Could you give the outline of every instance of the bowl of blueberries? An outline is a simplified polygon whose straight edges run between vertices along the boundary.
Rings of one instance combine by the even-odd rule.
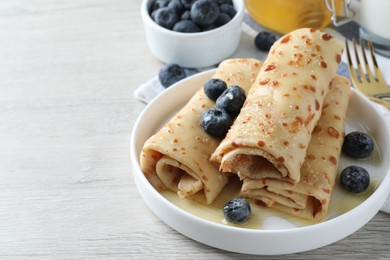
[[[245,10],[244,2],[241,0],[144,0],[141,9],[141,13],[144,24],[145,37],[149,48],[153,55],[165,63],[174,63],[183,67],[194,68],[200,68],[213,66],[232,55],[239,45],[241,32],[241,27]]]

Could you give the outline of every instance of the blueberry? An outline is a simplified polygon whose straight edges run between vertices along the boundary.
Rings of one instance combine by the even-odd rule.
[[[370,177],[368,172],[363,168],[359,166],[348,166],[341,172],[340,176],[340,180],[342,187],[346,189],[348,191],[355,193],[359,193],[366,190],[368,187],[370,183]]]
[[[263,32],[259,32],[255,38],[255,46],[261,51],[269,51],[271,47],[274,43],[276,40],[276,39],[275,35],[271,33],[266,31],[261,31]]]
[[[236,11],[233,5],[229,4],[224,3],[226,4],[221,4],[220,7],[220,12],[223,13],[224,13],[230,16],[230,18],[233,18],[235,16],[236,12]]]
[[[170,7],[164,7],[157,10],[154,16],[155,22],[159,25],[167,29],[172,29],[175,23],[178,22],[179,18],[179,17],[175,9]]]
[[[209,24],[211,25],[207,25],[202,27],[202,31],[209,31],[217,28],[217,25],[213,24]]]
[[[227,23],[231,20],[230,16],[224,13],[219,13],[219,14],[215,22],[213,23],[217,26],[215,27],[219,27]]]
[[[233,4],[232,0],[217,0],[217,4],[221,5],[226,4],[233,5]]]
[[[243,198],[235,198],[231,200],[224,206],[223,210],[225,218],[228,221],[237,224],[242,224],[248,221],[250,217],[251,211],[251,207],[247,200]]]
[[[150,15],[153,21],[154,20],[155,22],[155,18],[157,11],[158,10],[153,10],[155,11],[152,11]]]
[[[220,95],[216,101],[216,107],[226,110],[233,118],[237,116],[239,113],[245,101],[246,97],[245,92],[241,87],[233,85],[228,88]]]
[[[186,76],[184,69],[178,65],[173,63],[169,63],[171,64],[167,64],[160,69],[158,77],[161,84],[166,88],[179,81],[187,77]]]
[[[170,0],[169,5],[168,3],[168,7],[173,8],[175,9],[178,15],[182,14],[182,12],[183,12],[185,8],[181,2],[180,0]]]
[[[372,138],[367,134],[358,131],[354,131],[346,135],[344,141],[342,148],[342,151],[350,157],[360,159],[368,157],[372,152],[374,148],[374,142]]]
[[[206,96],[215,101],[216,101],[221,94],[227,89],[227,85],[223,80],[214,78],[209,78],[205,83],[203,87]]]
[[[190,20],[190,12],[191,11],[187,10],[183,12],[180,18],[182,20]]]
[[[181,0],[182,5],[187,9],[190,9],[194,2],[198,0]]]
[[[224,137],[227,133],[230,128],[231,124],[232,126],[233,121],[229,114],[224,110],[219,108],[212,108],[203,112],[201,125],[205,132],[213,136],[218,137]]]
[[[152,5],[152,9],[150,10],[154,11],[164,7],[168,6],[169,2],[169,0],[155,0]]]
[[[179,32],[188,33],[200,32],[200,29],[198,25],[192,21],[190,20],[181,20],[176,23],[173,28],[173,31]]]
[[[215,1],[213,0],[199,0],[195,2],[194,3],[191,8],[191,19],[195,22],[201,26],[204,26],[209,25],[214,23],[218,17],[219,11],[219,7]]]
[[[193,68],[183,68],[186,76],[187,77],[194,75],[200,72],[198,71],[200,70]]]

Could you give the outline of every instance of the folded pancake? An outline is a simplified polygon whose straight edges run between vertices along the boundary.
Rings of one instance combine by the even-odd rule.
[[[203,90],[203,82],[199,84],[199,89],[190,100],[176,115],[172,117],[164,127],[146,141],[143,147],[140,158],[140,165],[146,177],[155,188],[160,191],[167,188],[178,193],[179,197],[186,197],[203,190],[207,203],[211,203],[221,191],[228,181],[228,175],[220,173],[217,167],[209,162],[209,158],[221,141],[221,138],[212,137],[203,130],[201,126],[201,118],[204,111],[215,106],[215,102],[207,97]],[[257,76],[263,62],[255,59],[229,59],[224,61],[220,64],[212,78],[217,78],[225,81],[228,86],[237,85],[244,89],[247,92],[252,85]]]
[[[211,161],[220,165],[220,171],[237,173],[241,179],[248,178],[254,179],[273,178],[297,183],[300,178],[300,169],[304,161],[312,131],[321,114],[324,99],[329,90],[329,86],[340,62],[343,49],[342,43],[328,34],[314,29],[303,28],[292,32],[284,36],[274,43],[266,60],[263,65],[255,82],[239,115],[225,138],[211,157]]]
[[[264,205],[270,207],[304,218],[315,219],[321,219],[325,217],[327,212],[331,195],[337,174],[337,170],[341,149],[345,134],[345,129],[346,115],[350,93],[350,84],[348,79],[337,75],[332,82],[332,88],[326,97],[324,103],[321,116],[313,131],[305,159],[300,171],[300,181],[295,184],[289,182],[277,180],[269,178],[258,180],[247,178],[243,179],[242,194],[243,196],[252,198]]]

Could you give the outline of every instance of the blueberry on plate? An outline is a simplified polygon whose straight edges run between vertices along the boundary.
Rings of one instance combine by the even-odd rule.
[[[160,70],[158,76],[160,83],[166,88],[179,81],[185,78],[186,78],[185,70],[181,67],[179,65],[172,63],[171,63],[164,65]]]
[[[215,101],[216,101],[221,94],[227,89],[227,85],[223,80],[214,78],[209,78],[205,83],[203,87],[206,96]]]
[[[217,108],[212,108],[203,112],[201,125],[205,132],[213,136],[218,137],[224,137],[227,133],[231,126],[233,122],[232,118],[230,116],[225,110]]]
[[[197,0],[191,7],[191,19],[198,24],[198,25],[203,26],[209,25],[214,23],[218,17],[219,11],[219,7],[216,2],[215,0]]]
[[[255,46],[261,51],[269,51],[272,46],[276,40],[276,39],[275,35],[271,33],[266,31],[261,31],[263,32],[259,32],[255,38],[254,43],[255,41]]]
[[[341,186],[349,192],[358,193],[365,191],[369,186],[370,182],[370,177],[368,172],[362,167],[352,165],[354,166],[349,166],[344,169],[341,173],[340,176],[340,180]]]
[[[372,138],[367,134],[358,131],[354,131],[346,135],[344,141],[342,148],[342,151],[349,156],[353,158],[362,159],[368,157],[372,152],[374,148],[374,142]]]
[[[200,29],[198,25],[191,20],[179,20],[173,27],[173,31],[179,32],[188,33],[200,32]]]
[[[249,203],[246,199],[242,198],[235,198],[231,200],[224,206],[223,210],[225,218],[228,221],[237,224],[242,224],[248,221],[250,217],[251,211],[251,207]]]
[[[237,116],[239,113],[245,101],[246,97],[245,92],[241,87],[234,85],[228,88],[220,95],[216,101],[216,107],[226,110],[233,118]]]
[[[174,7],[164,7],[163,8],[159,8],[153,16],[156,23],[161,26],[167,29],[172,29],[174,25],[178,22],[179,18],[179,17]]]

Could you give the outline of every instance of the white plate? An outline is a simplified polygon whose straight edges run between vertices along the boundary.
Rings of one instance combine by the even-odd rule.
[[[138,189],[144,200],[153,212],[164,222],[179,232],[190,238],[210,246],[234,252],[249,254],[272,255],[294,253],[310,250],[333,243],[351,234],[363,226],[379,211],[390,191],[389,160],[385,159],[390,157],[390,144],[389,129],[382,115],[365,97],[353,90],[349,105],[347,125],[347,132],[354,130],[367,131],[374,137],[377,145],[376,155],[372,159],[356,161],[342,157],[340,163],[340,169],[351,164],[362,165],[368,169],[373,180],[369,194],[355,197],[342,191],[337,181],[332,200],[338,203],[331,202],[331,208],[327,220],[319,223],[301,222],[294,218],[272,211],[267,211],[263,218],[259,219],[258,228],[243,228],[226,224],[223,220],[222,210],[211,209],[211,212],[217,212],[215,217],[210,217],[210,213],[202,214],[197,214],[196,206],[205,207],[189,200],[180,200],[168,193],[163,196],[152,187],[143,174],[140,168],[139,161],[140,152],[145,141],[162,126],[175,112],[179,110],[216,70],[210,70],[185,79],[166,90],[149,104],[136,121],[131,138],[131,157],[134,179]],[[252,215],[261,214],[263,210],[254,205],[255,209]]]

